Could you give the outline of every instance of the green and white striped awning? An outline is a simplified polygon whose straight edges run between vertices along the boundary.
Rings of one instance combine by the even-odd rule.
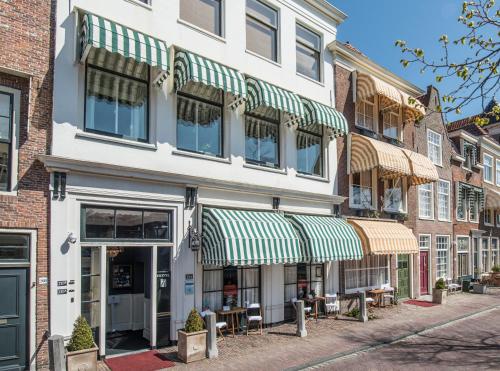
[[[289,263],[296,263],[302,261],[302,256],[300,242],[291,224],[287,222],[284,216],[275,212],[247,211],[210,208],[203,208],[202,252],[203,256],[202,261],[204,265],[217,265],[221,266],[232,265],[263,265]]]
[[[482,188],[471,185],[466,183],[458,182],[458,207],[463,209],[464,205],[470,207],[472,202],[475,201],[476,194],[478,198],[479,208],[480,211],[484,210],[485,202],[485,196],[484,191]],[[469,203],[466,205],[466,200]]]
[[[229,93],[234,96],[234,101],[230,104],[233,108],[245,101],[247,97],[247,89],[243,75],[238,71],[234,69],[187,51],[177,51],[175,55],[174,66],[174,71],[175,89],[180,90],[190,81],[221,89],[225,92]]]
[[[326,216],[296,215],[288,214],[287,218],[295,228],[303,246],[304,258],[306,262],[320,263],[330,261],[355,260],[362,259],[363,253],[361,241],[354,228],[343,219]]]
[[[258,79],[247,77],[246,81],[248,93],[248,99],[246,103],[246,111],[251,112],[261,107],[266,107],[281,111],[288,115],[289,119],[285,121],[293,122],[298,121],[304,118],[305,113],[303,104],[299,96],[294,93]]]
[[[139,63],[145,63],[159,70],[160,72],[155,80],[159,85],[165,80],[169,70],[169,50],[165,42],[96,15],[88,13],[84,15],[81,30],[81,60],[84,61],[92,48],[101,48],[113,53],[117,53],[126,58],[131,58],[135,60]]]
[[[328,106],[305,98],[301,98],[305,111],[305,118],[300,122],[300,126],[304,127],[308,127],[312,125],[321,125],[327,127],[335,138],[341,136],[348,134],[348,124],[344,115],[333,108]]]

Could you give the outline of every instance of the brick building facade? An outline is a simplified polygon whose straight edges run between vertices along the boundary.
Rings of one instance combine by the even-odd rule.
[[[0,285],[5,296],[12,287],[12,278],[27,285],[19,284],[17,294],[18,322],[13,323],[18,335],[11,335],[5,328],[0,337],[6,338],[11,346],[4,344],[3,353],[16,357],[15,364],[0,360],[0,368],[20,366],[33,369],[47,367],[48,359],[46,335],[49,329],[48,250],[49,234],[48,227],[49,205],[49,175],[37,157],[49,153],[52,103],[54,4],[48,0],[10,1],[0,3],[0,193]],[[12,319],[8,319],[6,323],[11,324]]]

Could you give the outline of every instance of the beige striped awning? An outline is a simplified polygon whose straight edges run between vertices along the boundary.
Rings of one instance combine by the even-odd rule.
[[[410,179],[411,185],[418,185],[437,181],[439,177],[436,167],[429,158],[423,155],[406,149],[401,149],[407,157],[410,163],[412,173]]]
[[[484,187],[486,195],[485,208],[487,209],[500,210],[500,192],[497,191],[489,187],[486,186]]]
[[[383,109],[390,106],[403,104],[401,92],[398,89],[374,76],[358,72],[357,75],[357,82],[356,86],[357,92],[357,99],[360,100],[372,97],[378,95],[380,99],[381,109]]]
[[[408,176],[412,175],[409,161],[407,157],[400,148],[393,145],[370,138],[359,134],[351,133],[351,148],[350,173],[356,173],[366,171],[378,168],[381,177],[388,179]]]
[[[415,254],[419,252],[419,248],[417,240],[412,231],[401,223],[386,221],[355,219],[348,219],[348,223],[352,225],[361,239],[364,255],[371,255],[407,254]]]
[[[401,93],[403,105],[403,122],[408,123],[414,122],[418,120],[424,116],[426,112],[424,107],[422,103],[414,97],[414,102],[411,96],[401,90]]]

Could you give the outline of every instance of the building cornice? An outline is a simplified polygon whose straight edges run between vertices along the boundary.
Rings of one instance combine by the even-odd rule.
[[[496,143],[489,138],[485,136],[483,136],[479,138],[479,140],[481,147],[482,147],[489,150],[494,153],[498,156],[500,156],[500,145]]]
[[[333,53],[335,63],[339,63],[343,67],[350,64],[353,66],[349,69],[355,69],[375,76],[400,89],[415,97],[418,97],[426,93],[425,91],[408,81],[402,78],[385,68],[376,63],[366,56],[349,49],[340,42],[334,41],[327,46],[329,50]]]
[[[321,12],[321,13],[336,21],[337,25],[343,22],[347,18],[347,14],[343,12],[325,0],[304,0],[305,2]]]
[[[478,143],[478,139],[470,134],[466,132],[463,130],[458,130],[450,133],[448,133],[449,138],[453,138],[458,137],[467,141],[471,143],[476,144]]]
[[[346,200],[345,196],[320,194],[304,191],[291,190],[266,186],[254,185],[246,183],[228,181],[204,177],[164,172],[98,162],[92,162],[65,157],[46,155],[41,155],[37,158],[43,163],[49,172],[58,172],[91,174],[103,176],[117,177],[150,182],[160,182],[184,187],[187,186],[194,186],[253,193],[275,197],[281,197],[305,200],[309,202],[328,202],[334,204],[341,204]]]

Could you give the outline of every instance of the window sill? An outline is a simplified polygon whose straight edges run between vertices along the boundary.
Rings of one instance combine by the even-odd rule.
[[[263,60],[272,64],[276,66],[281,68],[282,66],[280,63],[267,58],[257,53],[247,49],[245,49],[245,51],[246,53]]]
[[[228,158],[224,158],[218,157],[202,154],[186,151],[180,150],[174,150],[173,149],[172,154],[178,156],[188,157],[205,160],[228,164],[231,164],[231,160]]]
[[[488,223],[484,222],[484,226],[495,227],[495,225],[491,223]]]
[[[351,209],[358,210],[363,210],[376,211],[376,208],[372,206],[365,206],[361,205],[349,204],[349,208]]]
[[[401,216],[407,215],[407,212],[403,210],[400,209],[384,208],[383,211],[389,214],[398,215],[403,215]]]
[[[75,138],[78,138],[107,143],[117,144],[122,145],[143,149],[155,151],[157,150],[157,146],[155,144],[138,142],[126,139],[116,138],[98,134],[86,132],[78,132],[75,134]]]
[[[435,221],[435,218],[433,217],[423,217],[419,216],[419,220],[431,221]]]
[[[226,43],[226,39],[222,36],[220,36],[193,24],[178,17],[177,22],[178,23],[187,27],[193,30],[220,42]]]
[[[439,219],[439,217],[437,221],[439,222],[443,222],[450,223],[453,221],[450,219]]]
[[[362,126],[358,124],[355,124],[355,127],[359,130],[361,135],[374,139],[379,140],[379,134],[376,132],[368,128]]]
[[[124,0],[126,1],[137,6],[139,6],[151,11],[152,10],[152,6],[151,4],[147,4],[142,2],[138,0]]]
[[[257,164],[244,163],[242,167],[252,169],[270,172],[278,174],[286,175],[288,174],[287,170],[283,169],[277,169],[264,166],[256,165]]]
[[[302,74],[298,72],[296,72],[297,76],[298,76],[318,85],[322,87],[325,87],[325,85],[323,81],[319,81],[312,78],[306,75]]]
[[[18,193],[17,191],[0,191],[0,197],[17,197]]]
[[[301,178],[313,180],[326,183],[329,183],[329,179],[324,177],[313,175],[298,173],[297,172],[296,177]]]
[[[493,181],[485,180],[484,178],[484,183],[486,183],[494,186],[495,185]]]

